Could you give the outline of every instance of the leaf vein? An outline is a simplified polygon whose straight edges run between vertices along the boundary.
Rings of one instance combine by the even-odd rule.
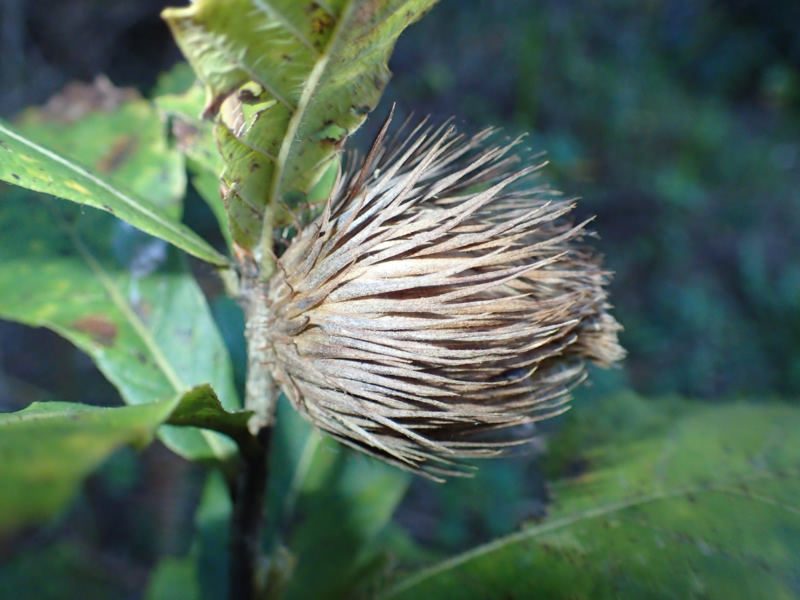
[[[273,6],[263,0],[252,0],[256,9],[260,10],[273,20],[278,22],[282,27],[304,46],[318,56],[321,54],[314,46],[311,41],[302,34],[298,29],[294,27],[289,19]]]

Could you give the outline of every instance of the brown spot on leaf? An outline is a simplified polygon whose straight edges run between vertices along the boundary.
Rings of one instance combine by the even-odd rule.
[[[135,88],[117,88],[103,75],[96,77],[92,85],[80,82],[70,82],[58,93],[49,99],[43,108],[42,112],[45,119],[54,120],[70,123],[75,122],[90,113],[98,111],[111,112],[126,102],[138,99],[142,97]]]
[[[198,128],[194,125],[181,118],[174,118],[171,123],[171,132],[175,139],[178,148],[184,151],[191,147],[194,144],[195,138],[198,132]]]
[[[97,168],[102,172],[108,173],[117,170],[129,158],[136,148],[138,141],[135,136],[123,136],[117,139],[109,151],[101,158],[97,162]]]
[[[112,345],[117,335],[117,325],[103,315],[95,314],[97,315],[88,315],[83,317],[72,323],[71,327],[90,336],[96,342],[107,347]]]
[[[355,18],[357,25],[362,26],[372,21],[380,8],[380,2],[376,0],[370,0],[370,1],[363,3],[356,13]]]
[[[314,34],[320,36],[324,35],[328,31],[332,29],[335,23],[332,17],[325,13],[318,13],[318,14],[313,17],[311,21],[311,29]]]

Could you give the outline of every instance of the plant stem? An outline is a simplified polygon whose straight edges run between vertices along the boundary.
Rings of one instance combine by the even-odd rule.
[[[265,505],[267,489],[270,440],[272,429],[268,427],[262,430],[257,437],[263,451],[255,456],[242,456],[242,465],[233,499],[233,511],[231,527],[230,552],[230,600],[258,600],[266,587],[266,583],[261,576],[261,539],[266,519]]]
[[[257,435],[259,431],[272,426],[274,420],[275,404],[277,397],[270,370],[271,346],[268,339],[269,307],[266,301],[266,283],[245,277],[242,286],[242,300],[244,304],[246,320],[247,355],[248,359],[245,395],[245,409],[254,411],[254,415],[250,420],[248,425],[252,434]]]
[[[254,264],[242,264],[242,286],[240,299],[245,309],[248,362],[245,395],[245,408],[254,412],[248,426],[257,443],[247,446],[240,443],[241,469],[233,491],[233,510],[231,526],[230,569],[230,600],[260,600],[267,588],[266,576],[262,567],[261,543],[266,521],[266,501],[272,428],[275,418],[275,407],[277,396],[269,367],[269,353],[268,326],[269,308],[266,302],[266,284],[255,276],[258,271]]]

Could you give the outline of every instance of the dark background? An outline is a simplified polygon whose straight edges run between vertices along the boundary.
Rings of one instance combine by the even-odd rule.
[[[800,4],[795,0],[608,0],[601,2],[586,0],[444,0],[426,17],[402,36],[390,65],[395,74],[377,114],[384,115],[393,100],[401,113],[433,114],[439,120],[455,114],[459,127],[469,132],[494,124],[513,136],[527,131],[531,151],[545,150],[550,161],[544,178],[569,196],[580,196],[580,216],[595,214],[600,246],[616,275],[611,289],[616,315],[625,327],[621,340],[630,353],[623,370],[596,376],[596,386],[583,394],[599,396],[627,387],[647,396],[677,394],[701,401],[776,397],[796,402],[800,394],[800,24]],[[159,75],[181,58],[158,14],[168,3],[156,0],[0,0],[0,115],[8,119],[25,106],[42,103],[71,79],[87,81],[104,72],[117,86],[135,86],[147,95]],[[74,536],[86,543],[90,557],[127,576],[133,594],[146,582],[147,568],[159,555],[185,548],[190,509],[201,479],[197,469],[156,446],[139,458],[124,452],[89,482],[89,490],[69,524],[7,544],[17,551],[44,539]],[[89,360],[50,333],[0,321],[0,410],[15,410],[41,397],[108,404],[118,402],[115,392],[94,371]],[[421,538],[454,549],[504,531],[538,506],[533,500],[512,517],[475,516],[462,506],[451,520],[431,517],[444,502],[458,503],[456,496],[437,501],[424,483],[416,486],[400,517]],[[498,468],[494,504],[535,492],[536,482],[520,487]],[[125,519],[107,517],[119,510]]]

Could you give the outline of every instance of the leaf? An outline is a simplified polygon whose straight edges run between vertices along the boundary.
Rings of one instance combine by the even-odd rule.
[[[197,577],[197,570],[195,562],[192,558],[165,557],[158,565],[151,577],[145,596],[145,600],[199,600],[201,596],[200,587]]]
[[[125,444],[141,447],[150,442],[156,430],[168,417],[181,398],[180,394],[172,398],[139,406],[108,408],[61,402],[36,402],[20,412],[0,415],[0,482],[0,531],[16,528],[27,523],[41,521],[59,512],[75,494],[81,481],[113,452]]]
[[[78,215],[70,206],[30,198],[30,193],[12,188],[4,191],[0,209],[0,317],[35,326],[45,326],[66,338],[88,354],[129,404],[141,404],[173,396],[193,385],[210,383],[227,410],[239,408],[228,353],[210,314],[205,298],[179,255],[160,240],[154,239],[97,210]],[[164,426],[159,435],[169,448],[188,458],[198,460],[224,460],[232,454],[235,446],[225,438],[208,430]]]
[[[231,437],[235,438],[242,432],[247,431],[247,424],[251,415],[251,411],[238,411],[230,412],[225,410],[210,385],[197,386],[203,393],[186,396],[170,417],[169,424],[180,426],[190,426],[206,428],[225,433]]]
[[[309,192],[334,159],[346,136],[354,132],[376,105],[390,76],[386,62],[400,33],[436,2],[431,0],[199,0],[188,7],[167,9],[163,14],[180,47],[207,88],[206,116],[219,115],[216,134],[226,167],[222,179],[228,191],[227,204],[233,240],[260,260],[268,258],[272,223],[275,212],[282,202],[290,208],[303,204]],[[274,223],[287,224],[285,215]]]
[[[212,430],[223,434],[236,441],[240,448],[246,448],[249,444],[254,452],[259,450],[256,441],[248,429],[248,423],[253,412],[244,410],[229,412],[223,407],[210,385],[206,385],[195,388],[199,393],[186,395],[170,417],[167,424],[184,427],[197,427]]]
[[[204,104],[204,92],[198,84],[181,93],[156,97],[155,103],[161,113],[170,124],[171,133],[179,150],[185,155],[194,187],[212,210],[217,220],[229,250],[233,252],[233,241],[231,237],[227,212],[220,193],[221,185],[220,176],[225,165],[218,151],[213,132],[213,124],[199,118]],[[339,160],[334,160],[307,196],[307,202],[312,205],[324,202],[335,184],[339,169]]]
[[[104,109],[88,107],[87,112],[62,115],[46,107],[62,103],[70,107],[69,95],[65,92],[51,99],[45,108],[28,108],[15,121],[19,132],[59,154],[75,158],[109,179],[110,184],[133,190],[141,197],[146,198],[168,218],[177,221],[181,219],[183,199],[186,192],[186,176],[183,155],[176,149],[168,147],[165,126],[153,104],[148,101],[138,98]],[[78,87],[88,93],[96,91],[95,86],[86,85]]]
[[[797,557],[800,553],[800,480],[800,441],[794,433],[800,428],[800,410],[786,405],[740,403],[724,406],[699,406],[681,402],[648,403],[629,396],[618,404],[625,409],[605,418],[614,428],[603,428],[602,421],[583,421],[568,429],[591,440],[571,468],[583,471],[555,487],[556,503],[552,514],[544,521],[401,580],[381,598],[424,600],[428,598],[533,598],[537,597],[602,598],[797,598]],[[619,433],[600,439],[597,432],[611,429]]]
[[[194,519],[195,532],[190,551],[183,557],[168,557],[162,560],[152,575],[145,598],[147,600],[182,598],[193,600],[216,600],[227,597],[229,582],[228,568],[229,556],[224,550],[229,541],[229,526],[232,509],[231,497],[225,480],[220,470],[210,470],[207,474],[205,484]]]
[[[64,336],[90,355],[130,405],[169,397],[191,385],[210,383],[219,395],[225,408],[235,410],[238,406],[228,355],[199,288],[181,259],[166,244],[100,212],[78,210],[73,206],[36,198],[17,187],[0,192],[0,316],[36,326],[46,326]],[[113,176],[127,187],[158,199],[159,207],[176,217],[180,214],[185,181],[184,164],[177,151],[167,149],[162,122],[152,104],[135,99],[110,110],[89,112],[76,120],[58,120],[42,109],[28,109],[21,118],[21,126],[92,164],[105,161],[117,138],[128,140],[129,150],[114,160]],[[233,444],[215,433],[186,428],[165,428],[159,433],[168,446],[187,458],[203,460],[226,458],[233,450]]]
[[[214,136],[212,123],[202,120],[199,116],[204,103],[204,93],[200,84],[190,86],[188,90],[178,93],[159,96],[154,101],[160,113],[165,117],[169,124],[171,135],[178,149],[185,155],[188,167],[192,175],[192,184],[214,213],[229,250],[233,248],[227,213],[220,194],[220,175],[224,167]]]
[[[267,534],[272,547],[283,543],[294,558],[294,570],[284,596],[287,600],[313,598],[320,600],[351,597],[352,592],[369,583],[365,578],[377,575],[370,569],[382,555],[373,542],[390,520],[410,481],[408,473],[355,453],[313,430],[283,399],[280,404],[274,440],[269,487],[268,509],[273,527]],[[273,559],[284,560],[279,552]]]
[[[189,229],[151,202],[110,182],[98,174],[37,144],[16,132],[0,121],[0,179],[36,191],[41,192],[104,210],[146,232],[169,242],[202,260],[221,266],[227,266],[230,262]]]
[[[324,439],[304,421],[285,401],[280,400],[270,461],[269,495],[267,504],[268,524],[266,543],[271,550],[269,568],[270,591],[267,597],[328,599],[337,600],[373,581],[377,573],[371,570],[376,564],[383,568],[382,555],[376,543],[410,482],[407,473],[353,453],[329,439]],[[218,551],[227,542],[231,508],[230,496],[221,473],[211,472],[208,477],[195,520],[197,532],[188,558],[197,561],[202,599],[217,599],[226,593],[228,582],[228,557]]]
[[[195,527],[196,531],[190,555],[196,562],[201,591],[200,597],[204,600],[218,600],[227,594],[229,582],[229,553],[220,551],[229,542],[229,526],[231,518],[232,506],[229,490],[221,473],[217,470],[208,472],[204,489],[195,516]]]
[[[111,598],[126,598],[137,595],[129,577],[120,576],[119,559],[108,558],[105,562],[103,556],[95,553],[86,544],[58,541],[44,544],[37,548],[26,550],[4,561],[0,570],[0,590],[15,600],[107,600]]]
[[[35,402],[22,411],[0,415],[0,481],[0,532],[45,519],[58,513],[75,494],[82,480],[122,445],[133,445],[140,448],[150,443],[158,427],[172,419],[179,421],[195,414],[213,410],[219,423],[234,416],[223,412],[211,387],[203,385],[182,392],[164,400],[128,407],[100,407],[64,402]],[[246,432],[246,420],[243,427]]]
[[[215,175],[219,176],[225,166],[217,147],[213,132],[213,124],[199,117],[204,105],[204,92],[201,84],[198,82],[184,91],[159,96],[154,99],[154,104],[161,115],[170,121],[170,132],[173,137],[177,147],[187,158],[191,166],[193,162],[197,167]]]

